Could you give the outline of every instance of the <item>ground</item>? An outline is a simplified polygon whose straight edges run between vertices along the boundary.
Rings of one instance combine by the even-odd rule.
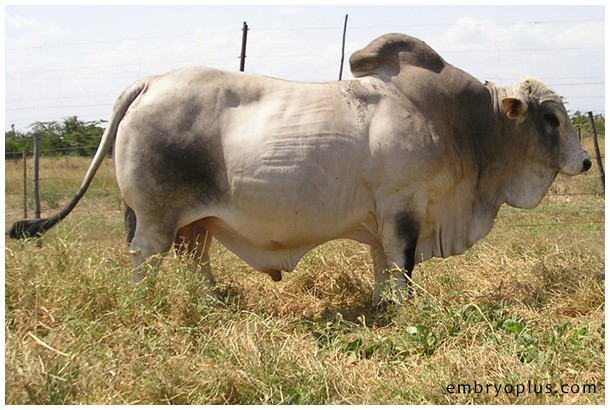
[[[6,404],[459,404],[475,403],[572,404],[604,403],[605,389],[604,204],[595,167],[587,175],[558,179],[540,206],[530,211],[503,207],[490,234],[463,256],[426,261],[415,268],[415,295],[406,305],[377,312],[369,310],[373,279],[367,247],[350,241],[334,241],[312,251],[280,284],[253,270],[217,243],[212,248],[212,263],[222,296],[214,296],[191,274],[183,257],[167,255],[160,271],[136,287],[131,284],[130,262],[122,226],[121,202],[109,159],[80,205],[69,218],[45,235],[41,243],[5,240],[5,400]],[[46,213],[66,203],[78,186],[90,159],[63,158],[42,160],[42,207]],[[22,172],[20,162],[6,162],[6,225],[22,217]]]

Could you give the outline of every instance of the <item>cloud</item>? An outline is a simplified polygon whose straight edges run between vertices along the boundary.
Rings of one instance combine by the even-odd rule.
[[[449,26],[440,38],[440,43],[443,44],[443,47],[459,49],[469,49],[473,48],[480,49],[487,49],[495,44],[497,37],[496,31],[491,20],[479,20],[469,17],[462,17],[457,20],[455,25]]]
[[[6,33],[6,49],[16,48],[35,47],[44,44],[49,44],[49,42],[65,35],[66,31],[54,23],[42,22],[38,20],[29,18],[22,17],[18,15],[5,15]]]
[[[19,16],[15,16],[7,15],[6,18],[6,24],[7,28],[17,29],[18,30],[40,30],[41,27],[43,27],[37,20],[25,18]]]

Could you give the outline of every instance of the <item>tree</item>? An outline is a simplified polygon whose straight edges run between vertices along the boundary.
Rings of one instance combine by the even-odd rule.
[[[581,113],[580,111],[576,111],[572,116],[572,123],[575,127],[580,128],[583,133],[591,134],[591,128],[588,113]],[[593,114],[595,128],[597,132],[598,136],[603,138],[605,134],[605,117],[601,114]]]
[[[5,159],[14,159],[21,158],[24,149],[27,153],[31,153],[31,142],[26,140],[24,134],[16,131],[14,125],[11,126],[11,131],[7,131],[5,134]],[[30,142],[30,144],[26,143]]]
[[[66,118],[61,126],[61,133],[64,144],[71,148],[72,155],[85,156],[90,156],[94,155],[103,133],[103,128],[99,127],[100,121],[93,121],[85,122],[80,120],[75,116]]]

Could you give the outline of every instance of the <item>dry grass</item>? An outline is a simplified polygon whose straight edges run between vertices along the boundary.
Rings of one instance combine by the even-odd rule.
[[[135,288],[130,283],[130,263],[123,238],[120,203],[109,160],[76,213],[46,235],[42,245],[7,241],[5,249],[5,400],[7,404],[407,404],[461,404],[474,403],[573,404],[604,403],[605,386],[604,249],[604,199],[599,196],[595,170],[584,176],[558,180],[541,206],[531,211],[503,208],[491,234],[463,256],[425,262],[416,268],[417,289],[413,300],[404,307],[373,313],[368,308],[372,290],[371,265],[366,247],[349,241],[334,241],[313,251],[279,284],[254,271],[217,243],[212,250],[213,265],[223,298],[212,296],[187,269],[185,261],[173,254],[166,258],[159,273]],[[43,176],[48,179],[43,188],[43,209],[63,204],[80,183],[88,159],[43,160]],[[18,164],[6,163],[6,224],[20,217],[21,170]],[[507,390],[476,391],[488,384]],[[551,393],[536,394],[532,387],[547,388]],[[562,385],[579,391],[561,393]],[[589,193],[577,196],[555,195],[575,192]]]

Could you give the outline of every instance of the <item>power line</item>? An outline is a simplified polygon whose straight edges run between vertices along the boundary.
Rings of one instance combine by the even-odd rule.
[[[4,73],[7,76],[26,74],[34,74],[60,72],[86,70],[101,69],[106,69],[123,68],[133,66],[139,67],[144,66],[148,66],[162,64],[186,64],[193,63],[193,60],[183,60],[181,61],[176,61],[172,62],[164,61],[158,61],[138,62],[118,64],[97,65],[93,66],[86,66],[62,68],[56,68],[40,70],[18,71]],[[234,58],[234,55],[205,55],[204,58],[212,59],[229,58]]]
[[[69,47],[75,47],[97,45],[118,43],[132,41],[143,41],[178,38],[185,37],[197,37],[211,34],[235,32],[237,30],[229,29],[223,30],[205,31],[194,33],[188,33],[159,36],[138,37],[113,40],[98,41],[54,44],[45,45],[29,46],[8,48],[4,51],[14,51],[34,49]]]
[[[460,26],[499,26],[522,25],[539,25],[562,24],[589,23],[599,23],[604,24],[604,20],[593,20],[557,20],[517,22],[492,22],[486,23],[480,22],[466,23],[462,22],[448,23],[426,23],[403,25],[373,26],[352,26],[349,30],[370,30],[400,28],[409,29],[415,27],[437,27]],[[197,37],[212,34],[223,33],[234,33],[240,31],[237,29],[223,29],[219,30],[200,31],[196,33],[182,33],[158,36],[135,37],[112,40],[53,44],[6,48],[5,51],[14,51],[34,49],[87,46],[105,44],[111,44],[129,41],[145,41],[186,37]],[[334,26],[322,27],[318,26],[316,27],[296,27],[274,28],[256,28],[256,32],[274,31],[309,31],[314,30],[323,31],[340,29],[340,27]]]
[[[25,74],[35,74],[87,70],[112,69],[130,67],[143,67],[155,65],[174,65],[195,63],[192,60],[184,60],[180,61],[155,61],[100,65],[62,68],[55,68],[40,70],[16,71],[4,73],[7,76],[17,76]],[[595,50],[603,50],[605,47],[581,47],[577,48],[565,47],[559,47],[555,48],[542,48],[520,49],[515,48],[499,49],[472,49],[450,50],[440,50],[439,54],[461,53],[488,53],[529,52],[557,52],[572,51]],[[273,55],[265,54],[255,54],[247,56],[250,58],[288,58],[311,57],[335,57],[335,53],[317,53],[315,54],[277,54]],[[208,55],[202,57],[210,59],[214,59],[237,58],[233,55]]]
[[[19,107],[9,108],[5,107],[5,111],[18,111],[23,110],[42,109],[46,109],[69,108],[75,108],[98,107],[108,107],[113,105],[111,104],[81,104],[77,105],[65,105],[43,106],[37,106]]]
[[[7,100],[6,102],[5,111],[19,111],[23,110],[46,109],[73,108],[102,107],[111,107],[112,103],[87,104],[65,105],[35,106],[11,107],[9,109],[9,104],[19,102],[32,101],[28,99],[21,99],[17,100]],[[547,85],[551,87],[564,86],[574,86],[597,85],[603,85],[606,83],[602,81],[594,81],[592,82],[568,83],[548,83]],[[106,94],[102,95],[97,95],[61,98],[62,99],[90,99],[102,97],[108,97],[115,98],[119,95],[113,94]],[[604,98],[604,95],[589,95],[587,96],[570,96],[570,98]],[[42,99],[35,99],[38,101],[57,101],[57,99],[47,98]]]
[[[45,98],[36,98],[36,101],[49,101],[66,100],[83,99],[98,98],[102,97],[106,98],[108,97],[112,97],[116,98],[119,95],[112,93],[114,94],[101,94],[93,95],[71,96],[57,97],[53,98],[49,97]],[[31,101],[31,99],[23,98],[19,99],[7,100],[6,99],[5,104],[9,103],[13,103],[26,102]]]
[[[414,27],[423,27],[446,26],[499,26],[522,25],[536,25],[559,24],[590,23],[598,23],[605,24],[604,20],[599,20],[590,19],[586,20],[558,20],[536,21],[531,21],[523,22],[519,21],[513,22],[466,22],[444,23],[426,23],[403,25],[381,26],[355,26],[349,28],[351,29],[387,29],[399,27],[409,28]]]
[[[590,80],[596,82],[576,83],[568,83],[564,84],[560,83],[548,83],[549,86],[561,86],[565,85],[569,86],[574,85],[598,85],[605,84],[604,78],[594,77],[545,77],[545,81],[562,80]],[[114,99],[118,97],[119,93],[111,93],[107,94],[81,95],[56,97],[34,98],[38,102],[48,101],[69,100],[105,98],[109,98]],[[32,98],[21,98],[17,99],[5,100],[5,104],[19,103],[32,101]],[[518,81],[520,78],[504,78],[503,81]],[[23,107],[23,109],[32,109],[37,107]],[[78,107],[82,107],[83,105],[78,104]],[[594,96],[597,97],[604,97],[602,96]]]
[[[503,48],[491,49],[471,49],[449,50],[445,50],[439,49],[438,53],[441,54],[457,53],[490,52],[519,52],[542,51],[548,52],[563,51],[572,51],[595,50],[603,50],[606,48],[602,47],[593,46],[591,47],[567,47],[545,48],[509,48],[501,49]]]
[[[571,86],[590,85],[603,85],[606,83],[604,82],[588,82],[586,83],[550,83],[547,85],[552,86]]]
[[[112,107],[113,103],[108,103],[104,104],[90,104],[68,105],[39,106],[15,107],[11,108],[5,107],[5,111],[17,111],[40,110],[56,109],[77,108],[107,107],[108,108]],[[570,99],[593,98],[605,98],[605,95],[591,95],[587,96],[570,96]]]

